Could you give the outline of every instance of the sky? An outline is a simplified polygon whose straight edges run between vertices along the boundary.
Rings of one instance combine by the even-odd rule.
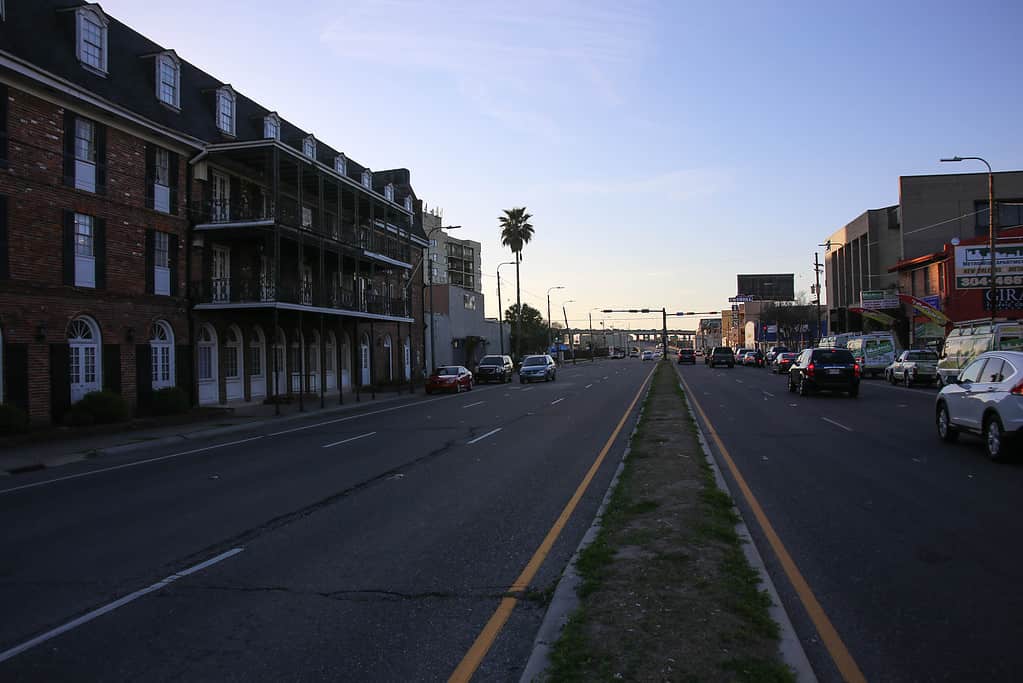
[[[104,0],[103,10],[374,170],[409,167],[417,197],[443,210],[445,224],[464,226],[452,235],[481,241],[487,316],[497,317],[495,266],[512,258],[500,241],[498,218],[506,208],[526,206],[536,235],[523,251],[522,300],[545,313],[549,287],[556,312],[564,303],[572,327],[593,322],[634,329],[660,322],[637,315],[600,313],[603,308],[666,308],[670,311],[720,311],[735,292],[737,273],[795,273],[796,292],[811,290],[813,253],[828,236],[866,210],[898,203],[898,176],[984,170],[982,166],[938,164],[946,155],[984,156],[997,171],[1021,169],[1019,42],[1023,2],[634,2],[630,0],[502,1],[321,0],[244,2]],[[514,302],[514,267],[502,268],[503,307]],[[692,317],[674,327],[693,328]]]

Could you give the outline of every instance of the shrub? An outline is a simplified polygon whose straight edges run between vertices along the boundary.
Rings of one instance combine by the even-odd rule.
[[[127,420],[130,414],[128,403],[121,395],[107,391],[89,392],[77,403],[72,406],[72,414],[77,410],[90,413],[95,424],[105,424]]]
[[[89,426],[95,423],[95,419],[93,413],[80,402],[75,404],[64,414],[63,421],[65,425],[76,427],[82,427]]]
[[[29,423],[27,414],[19,406],[8,403],[0,404],[0,435],[6,435],[20,433],[28,430]]]
[[[188,411],[190,407],[188,394],[182,389],[178,387],[168,387],[155,391],[152,395],[151,409],[153,415],[157,416],[182,414]]]

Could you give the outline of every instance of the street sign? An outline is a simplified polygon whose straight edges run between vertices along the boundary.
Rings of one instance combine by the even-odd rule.
[[[729,297],[728,301],[732,303],[742,303],[755,301],[753,295],[738,295],[740,296]]]

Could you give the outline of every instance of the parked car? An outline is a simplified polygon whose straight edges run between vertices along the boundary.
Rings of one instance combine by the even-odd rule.
[[[428,395],[438,391],[451,391],[458,393],[464,391],[471,391],[473,387],[473,377],[471,372],[463,366],[442,366],[437,368],[427,380],[425,390]]]
[[[632,347],[629,353],[629,357],[635,358],[640,356],[640,351],[638,347]]]
[[[765,356],[765,362],[769,367],[773,364],[778,354],[783,353],[789,352],[788,348],[784,346],[772,346],[768,351]]]
[[[892,385],[901,382],[908,387],[915,382],[930,384],[936,381],[938,356],[935,352],[926,350],[907,350],[900,353],[896,360],[885,369],[885,377]]]
[[[712,368],[720,365],[724,365],[730,368],[734,367],[736,360],[731,348],[723,346],[721,347],[715,347],[712,351],[709,358],[709,364]]]
[[[745,347],[739,347],[735,349],[734,354],[737,363],[742,364],[746,353],[753,350]]]
[[[554,359],[548,355],[533,355],[525,357],[519,370],[520,383],[525,383],[537,380],[550,381],[556,381],[556,365]]]
[[[514,367],[511,358],[505,355],[489,355],[483,357],[479,362],[475,376],[477,382],[482,383],[495,381],[504,383],[512,381],[514,371]]]
[[[683,348],[678,351],[678,364],[690,363],[695,365],[696,361],[696,353],[691,349]]]
[[[937,395],[935,412],[938,435],[943,441],[954,442],[961,432],[977,433],[982,437],[987,456],[993,460],[1001,460],[1010,453],[1010,445],[1023,429],[1023,351],[993,351],[980,354],[956,378],[951,378]]]
[[[650,360],[654,360],[654,352],[648,350],[642,351],[641,359],[644,361]]]
[[[788,386],[789,392],[796,392],[805,397],[812,391],[825,390],[847,392],[850,397],[854,398],[858,396],[861,377],[861,366],[855,361],[851,352],[845,349],[829,348],[814,348],[805,350],[799,354],[789,370]]]
[[[777,354],[771,367],[773,372],[776,374],[787,374],[790,369],[792,364],[798,356],[798,353],[790,352],[782,352]]]
[[[758,362],[755,351],[746,351],[741,358],[741,364],[744,366],[757,366]]]

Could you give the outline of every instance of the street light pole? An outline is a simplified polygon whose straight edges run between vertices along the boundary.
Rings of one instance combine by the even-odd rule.
[[[429,281],[430,297],[429,295],[430,315],[430,372],[432,373],[435,369],[435,349],[434,320],[434,290],[433,277],[434,267],[432,258],[430,259]],[[431,235],[439,230],[452,230],[461,228],[462,226],[458,225],[456,226],[438,226],[429,230],[427,233],[428,244],[431,240]],[[432,247],[428,246],[428,250]]]
[[[565,322],[566,330],[568,334],[570,348],[572,355],[572,362],[574,366],[576,363],[576,354],[574,348],[574,342],[572,334],[568,324],[567,311],[566,309],[567,303],[574,303],[574,300],[569,300],[564,302],[563,303],[563,315]]]
[[[989,283],[990,289],[991,322],[993,326],[996,317],[997,311],[996,257],[997,209],[995,205],[994,194],[994,182],[992,169],[990,165],[985,159],[975,156],[962,157],[956,156],[949,158],[941,158],[940,162],[961,162],[965,160],[974,160],[982,162],[987,168],[988,176],[989,220],[990,279]]]
[[[516,262],[505,262],[498,264],[497,269],[498,304],[499,310],[499,332],[501,355],[505,355],[503,333],[502,310],[503,305],[501,297],[500,267],[504,265],[514,265]]]
[[[822,263],[820,264],[817,251],[814,255],[815,258],[814,266],[816,281],[816,305],[817,327],[816,333],[817,342],[813,346],[818,346],[822,338],[821,321],[821,300],[820,277]],[[829,308],[831,305],[830,298],[829,300]]]
[[[551,291],[565,288],[562,286],[554,286],[547,289],[547,302],[548,324],[548,351],[553,343],[553,333],[551,313],[551,299],[550,295]]]

